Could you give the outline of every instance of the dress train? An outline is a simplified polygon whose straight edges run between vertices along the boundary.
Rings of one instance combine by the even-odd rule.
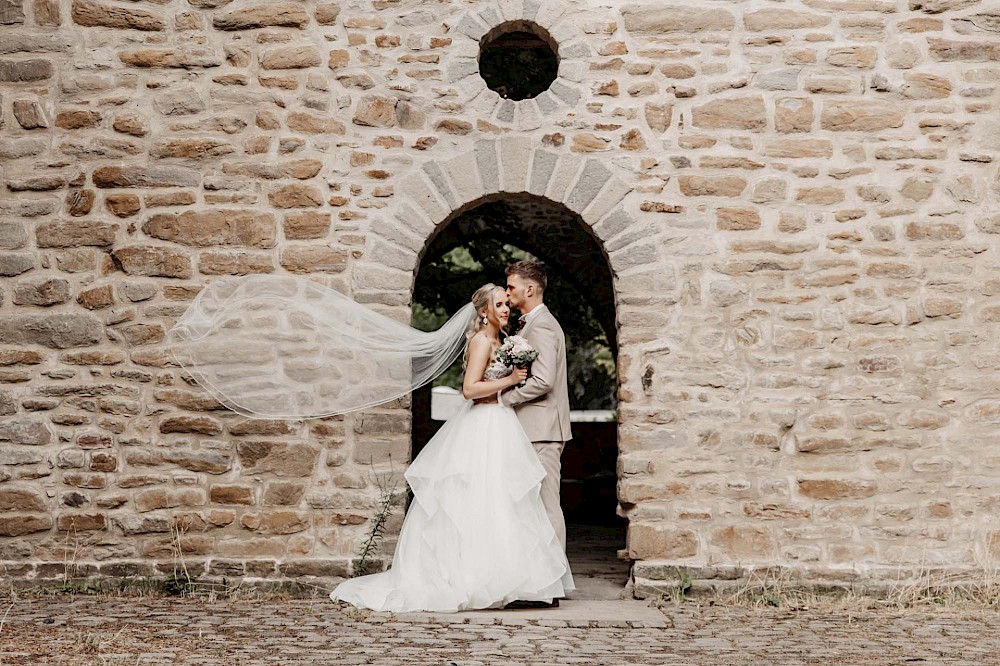
[[[500,607],[514,600],[551,601],[575,589],[567,558],[544,509],[539,494],[544,471],[514,412],[500,404],[469,404],[445,423],[412,463],[404,475],[414,495],[399,536],[390,570],[344,581],[331,594],[331,599],[378,611],[404,612],[423,611],[446,612]]]

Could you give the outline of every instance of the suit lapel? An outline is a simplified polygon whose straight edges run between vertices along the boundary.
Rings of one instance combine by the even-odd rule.
[[[525,333],[529,331],[531,327],[534,322],[534,317],[528,321],[518,330],[516,334],[523,337]]]

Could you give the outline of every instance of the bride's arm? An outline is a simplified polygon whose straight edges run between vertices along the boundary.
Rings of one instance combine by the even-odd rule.
[[[492,347],[488,339],[480,335],[476,335],[469,341],[468,355],[463,384],[463,397],[473,400],[493,396],[501,391],[517,384],[522,378],[523,374],[516,371],[507,377],[496,380],[486,381],[482,379],[490,360]]]

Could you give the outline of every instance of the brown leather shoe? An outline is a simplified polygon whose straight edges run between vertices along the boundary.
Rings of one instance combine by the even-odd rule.
[[[531,609],[554,608],[559,607],[559,599],[554,599],[550,602],[523,600],[516,600],[511,602],[504,606],[504,609]]]

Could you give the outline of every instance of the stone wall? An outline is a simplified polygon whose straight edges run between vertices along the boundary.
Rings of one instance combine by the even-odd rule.
[[[628,3],[566,0],[270,2],[215,0],[0,0],[0,556],[9,577],[39,580],[71,574],[113,576],[171,572],[182,556],[191,573],[269,578],[345,575],[379,494],[370,474],[409,456],[409,416],[405,403],[342,419],[295,423],[248,421],[222,409],[174,365],[164,333],[202,285],[221,276],[266,272],[306,274],[404,320],[421,252],[450,217],[484,197],[527,192],[567,206],[600,244],[614,276],[620,357],[619,501],[630,522],[628,545],[639,593],[668,584],[676,566],[688,566],[695,579],[733,579],[755,565],[785,568],[796,581],[878,581],[937,567],[970,574],[1000,562],[1000,290],[997,83],[1000,79],[1000,12],[981,0],[830,0]],[[476,74],[478,39],[502,23],[519,19],[540,24],[559,47],[560,75],[545,94],[523,102],[502,101]]]

